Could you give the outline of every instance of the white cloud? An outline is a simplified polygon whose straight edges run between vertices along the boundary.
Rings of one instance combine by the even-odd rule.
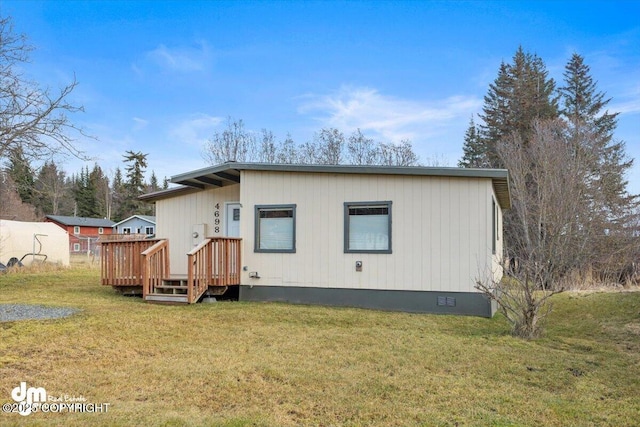
[[[202,147],[205,142],[211,137],[216,126],[224,120],[220,117],[211,116],[204,114],[197,114],[178,123],[169,130],[169,136],[181,144],[185,144],[194,145]]]
[[[618,112],[621,114],[633,114],[640,113],[640,86],[630,89],[625,90],[623,94],[617,96],[617,101],[614,97],[614,103],[608,107],[611,112]]]
[[[319,113],[315,118],[325,126],[335,127],[347,133],[359,128],[366,133],[373,133],[385,140],[394,141],[409,139],[413,141],[424,140],[444,132],[449,125],[462,119],[466,121],[471,115],[479,110],[483,101],[473,96],[455,96],[440,100],[426,101],[403,99],[385,95],[372,88],[344,86],[335,92],[327,95],[306,95],[297,111],[302,114]]]
[[[141,118],[135,117],[133,117],[134,125],[133,129],[134,131],[138,131],[143,129],[146,128],[149,123],[149,121]]]
[[[190,47],[175,47],[171,48],[161,44],[152,51],[147,52],[146,59],[155,65],[165,70],[177,72],[190,72],[205,71],[209,66],[211,62],[211,53],[207,44],[203,40]],[[134,64],[133,68],[138,74],[140,71],[140,67]]]

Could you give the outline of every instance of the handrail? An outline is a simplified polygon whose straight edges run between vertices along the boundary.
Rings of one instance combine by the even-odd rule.
[[[209,286],[225,287],[231,285],[238,285],[240,281],[241,257],[241,238],[217,237],[211,237],[206,239],[188,253],[188,303],[196,302]]]
[[[170,276],[169,249],[168,240],[161,240],[141,253],[143,270],[142,275],[143,298],[150,294],[155,292],[156,286],[162,285],[162,281]]]
[[[209,238],[204,240],[190,251],[187,255],[188,268],[187,289],[187,299],[189,303],[194,303],[208,288],[211,276],[211,245],[212,239]]]
[[[158,242],[158,239],[138,239],[136,240],[113,240],[100,242],[101,248],[101,281],[102,285],[113,286],[140,286],[142,283],[142,260],[141,253]]]
[[[170,278],[169,241],[164,239],[145,239],[143,240],[134,240],[106,241],[102,242],[101,258],[102,262],[102,284],[113,286],[143,286],[143,297],[156,293],[163,293],[166,287],[163,281]],[[188,260],[187,279],[187,301],[194,304],[210,286],[218,288],[213,292],[223,292],[225,287],[240,284],[241,256],[241,238],[211,237],[206,239],[191,250],[187,255]]]
[[[241,238],[220,237],[214,239],[214,247],[213,262],[214,268],[212,285],[217,286],[223,286],[236,285],[240,283],[241,255]]]

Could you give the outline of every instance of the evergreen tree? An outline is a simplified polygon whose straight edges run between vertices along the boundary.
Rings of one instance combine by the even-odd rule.
[[[140,201],[138,197],[143,194],[146,188],[146,184],[144,180],[144,175],[147,165],[147,154],[140,152],[127,151],[125,155],[123,156],[127,165],[125,168],[126,174],[126,180],[124,183],[125,196],[121,206],[121,212],[124,219],[135,214],[146,214],[148,211],[148,206]]]
[[[60,170],[54,161],[46,161],[38,173],[34,188],[35,192],[35,200],[34,204],[41,215],[45,215],[49,214],[56,215],[68,215],[73,212],[73,207],[70,201],[73,198],[64,171]]]
[[[617,124],[617,113],[610,113],[606,108],[611,99],[597,90],[597,86],[591,75],[589,66],[584,63],[584,57],[574,53],[564,69],[564,86],[559,89],[562,99],[561,114],[568,124],[570,140],[574,147],[575,155],[584,157],[588,169],[585,173],[585,203],[589,203],[593,214],[601,216],[602,228],[610,231],[617,226],[623,226],[629,221],[629,216],[637,205],[637,197],[627,194],[625,174],[633,165],[633,160],[626,156],[624,142],[613,139]]]
[[[121,170],[118,166],[115,171],[111,186],[112,194],[112,217],[114,221],[120,221],[127,218],[125,211],[125,207],[126,191]]]
[[[95,190],[95,198],[96,202],[95,211],[98,212],[98,216],[104,218],[108,218],[110,209],[111,199],[109,184],[109,181],[99,165],[95,164],[89,175],[89,180],[93,189]]]
[[[486,163],[492,167],[501,167],[502,163],[496,152],[496,145],[515,134],[526,142],[530,137],[534,120],[554,119],[558,117],[558,101],[555,92],[555,81],[549,77],[544,62],[536,55],[525,53],[520,46],[514,55],[512,64],[501,63],[497,79],[490,86],[487,94],[484,99],[483,112],[480,116],[484,122],[480,127],[481,145],[485,146]]]
[[[7,170],[10,177],[16,188],[22,202],[29,204],[33,204],[34,198],[34,194],[33,190],[34,186],[34,173],[28,159],[24,154],[22,148],[18,147],[11,152],[9,158],[9,164]]]
[[[592,170],[593,180],[601,186],[601,190],[610,197],[616,198],[625,193],[626,182],[623,175],[633,165],[633,160],[628,160],[624,150],[624,142],[614,140],[614,135],[617,125],[617,113],[610,113],[605,109],[611,98],[605,99],[604,93],[596,91],[596,83],[590,75],[590,70],[580,55],[574,54],[565,68],[564,77],[566,85],[559,89],[562,96],[563,106],[561,113],[566,119],[571,127],[574,142],[577,146],[585,139],[580,137],[588,133],[592,138],[591,144],[582,148],[594,155],[594,162]]]
[[[155,171],[152,171],[149,184],[148,191],[153,192],[157,191],[159,190],[159,186],[158,179],[155,173]]]
[[[82,169],[79,177],[76,177],[74,184],[74,197],[76,204],[76,215],[82,217],[100,217],[100,215],[94,182],[90,178],[90,172],[88,166]]]
[[[471,117],[468,128],[464,136],[463,155],[462,159],[458,163],[458,167],[471,168],[479,168],[488,166],[486,154],[486,146],[482,142],[479,131],[472,117]]]

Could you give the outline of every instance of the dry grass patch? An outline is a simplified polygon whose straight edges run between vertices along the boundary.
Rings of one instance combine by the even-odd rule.
[[[0,414],[0,425],[38,425],[268,425],[531,425],[633,425],[640,407],[637,380],[640,375],[640,343],[635,327],[640,319],[640,293],[617,293],[557,296],[545,338],[530,343],[511,337],[505,319],[423,315],[281,304],[225,302],[187,306],[148,305],[137,298],[118,296],[111,288],[99,286],[99,272],[94,269],[74,269],[67,271],[0,276],[2,303],[29,303],[80,308],[80,313],[65,319],[0,323],[0,403],[11,401],[10,390],[21,381],[45,388],[50,395],[84,396],[91,403],[111,403],[107,414]]]

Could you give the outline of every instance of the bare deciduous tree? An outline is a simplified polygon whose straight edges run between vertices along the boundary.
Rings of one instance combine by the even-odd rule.
[[[532,138],[525,143],[520,135],[515,133],[508,139],[497,145],[497,153],[510,173],[511,183],[513,226],[512,245],[507,252],[507,260],[513,254],[519,254],[509,269],[509,279],[498,282],[484,278],[477,281],[477,288],[498,302],[500,309],[512,325],[512,334],[528,339],[538,337],[542,330],[542,322],[551,310],[549,297],[563,289],[562,280],[569,273],[592,261],[596,255],[593,244],[600,238],[588,205],[585,201],[586,189],[584,178],[589,161],[575,151],[568,137],[566,124],[560,120],[536,121],[532,127]]]
[[[343,163],[344,153],[343,155],[345,141],[344,134],[337,129],[333,128],[323,128],[316,136],[316,141],[319,148],[319,164],[338,165]]]
[[[273,132],[263,128],[262,132],[262,136],[258,158],[260,162],[269,163],[276,163],[278,158],[278,154],[279,148],[274,136]]]
[[[68,154],[85,159],[84,153],[76,147],[72,133],[85,135],[82,129],[77,127],[69,121],[67,114],[82,111],[82,107],[74,106],[66,100],[78,84],[75,80],[55,93],[48,88],[42,88],[34,82],[27,80],[20,69],[22,65],[29,62],[29,53],[34,49],[26,42],[26,36],[14,34],[11,18],[0,18],[0,158],[5,158],[13,151],[20,149],[30,158],[39,159],[51,157],[55,154]]]
[[[2,201],[0,204],[0,219],[4,219],[22,221],[36,221],[37,217],[35,213],[35,209],[32,205],[22,202],[15,186],[8,174],[1,170],[0,171],[0,200]]]
[[[229,118],[227,122],[227,128],[221,132],[217,132],[206,144],[202,154],[204,159],[211,164],[218,164],[230,161],[246,162],[257,161],[268,163],[293,164],[293,163],[308,164],[337,165],[343,164],[364,165],[413,166],[420,164],[410,141],[404,140],[398,144],[377,142],[367,137],[357,128],[346,141],[344,134],[336,128],[324,128],[315,134],[313,139],[297,146],[289,134],[284,141],[279,142],[271,131],[263,129],[258,143],[254,132],[245,129],[243,121]],[[433,159],[434,165],[442,163],[437,159]]]
[[[253,160],[255,155],[256,142],[254,134],[244,129],[244,124],[242,120],[233,120],[230,116],[227,121],[227,128],[221,132],[215,132],[213,137],[206,143],[203,158],[211,164],[218,164],[230,161],[244,162]]]
[[[382,143],[380,145],[380,164],[394,166],[416,166],[418,163],[418,158],[413,150],[412,143],[408,140],[403,140],[398,144],[390,143],[386,144]]]
[[[308,141],[299,146],[298,150],[298,162],[302,164],[317,164],[321,163],[322,154],[319,145],[314,141]]]
[[[292,164],[298,162],[298,151],[293,140],[290,135],[287,135],[287,138],[283,141],[278,150],[277,159],[278,163],[285,164]]]
[[[361,131],[359,128],[348,138],[347,147],[347,159],[350,164],[357,165],[374,165],[380,163],[380,154],[377,145],[372,138],[367,138]]]

